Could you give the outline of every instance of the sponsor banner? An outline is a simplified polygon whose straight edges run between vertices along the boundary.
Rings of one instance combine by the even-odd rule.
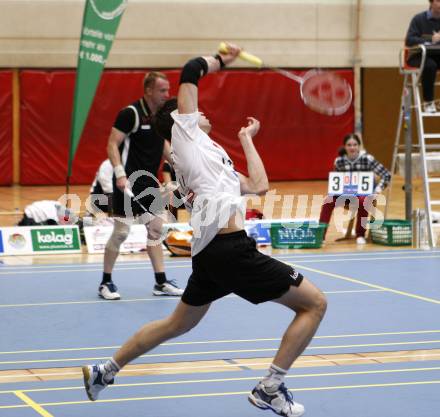
[[[62,251],[80,250],[80,242],[78,228],[51,227],[31,230],[32,246],[35,252]]]
[[[105,246],[113,231],[113,226],[110,225],[106,226],[90,226],[84,227],[84,233],[86,241],[88,253],[104,253]],[[146,249],[147,239],[147,234],[145,226],[141,224],[136,224],[131,226],[129,234],[125,242],[121,245],[120,250],[121,253],[128,253],[139,252]]]
[[[313,222],[313,220],[296,218],[298,219],[289,218],[287,219],[256,220],[245,221],[245,229],[248,235],[256,239],[258,245],[271,245],[270,230],[272,223],[281,223],[286,225],[290,225],[294,224],[298,226],[305,222]],[[100,226],[84,226],[84,232],[88,253],[104,253],[105,246],[113,230],[113,226],[109,222]],[[120,253],[130,253],[139,252],[146,249],[147,237],[145,225],[135,224],[131,226],[129,235],[127,239],[121,246]],[[173,230],[184,232],[193,230],[188,223],[169,223],[163,225],[164,229]]]
[[[105,246],[113,230],[112,218],[105,218],[101,225],[89,226],[84,226],[84,232],[88,253],[104,253]],[[145,226],[141,224],[135,224],[131,226],[129,235],[126,241],[121,245],[120,252],[123,253],[132,253],[142,251],[146,249],[147,237]],[[191,226],[187,223],[171,223],[163,225],[164,229],[171,229],[181,231],[188,231],[192,230]]]
[[[262,246],[271,244],[270,227],[270,221],[254,220],[256,221],[246,221],[245,225],[245,229],[248,236],[254,238],[258,245],[262,245]]]
[[[304,218],[286,218],[282,219],[277,219],[251,220],[245,221],[245,229],[248,236],[253,238],[256,240],[257,244],[262,246],[271,245],[271,237],[270,232],[272,223],[280,223],[288,227],[297,227],[301,226],[304,222],[311,223],[318,223],[317,219],[312,220]]]
[[[2,228],[2,232],[4,248],[2,255],[18,255],[31,254],[33,253],[31,237],[30,236],[30,231],[28,227],[13,227],[9,228]]]
[[[3,242],[3,252],[0,250],[0,255],[22,255],[48,253],[81,253],[81,247],[78,226],[30,226],[28,227],[16,227],[2,228],[0,231]]]

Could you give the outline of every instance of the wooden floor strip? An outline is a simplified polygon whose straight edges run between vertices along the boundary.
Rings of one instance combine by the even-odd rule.
[[[119,375],[127,376],[162,375],[197,373],[230,372],[244,369],[259,370],[267,369],[271,362],[272,358],[252,358],[250,359],[234,359],[233,363],[222,360],[167,363],[141,364],[128,365]],[[346,354],[320,355],[312,355],[302,356],[294,363],[294,368],[319,367],[325,367],[349,365],[407,362],[428,361],[440,361],[440,349],[426,350],[381,352]],[[56,380],[73,380],[82,378],[81,367],[70,367],[68,368],[55,368],[0,371],[0,383],[27,382],[32,382]]]

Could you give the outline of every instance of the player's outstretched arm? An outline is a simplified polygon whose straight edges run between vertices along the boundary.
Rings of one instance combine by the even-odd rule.
[[[187,114],[196,112],[198,108],[198,82],[200,78],[209,73],[218,71],[223,67],[236,59],[241,50],[237,45],[227,44],[227,53],[220,53],[215,56],[200,57],[192,59],[186,63],[182,70],[178,95],[178,110],[179,114]]]
[[[253,194],[262,195],[266,193],[269,187],[268,177],[262,161],[253,143],[253,137],[258,133],[260,126],[260,122],[256,119],[252,117],[248,117],[248,125],[240,129],[238,135],[245,154],[249,177],[239,174],[241,191],[242,194]]]

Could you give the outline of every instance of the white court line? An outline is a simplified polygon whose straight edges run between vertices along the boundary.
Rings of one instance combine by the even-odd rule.
[[[416,259],[417,255],[436,254],[440,255],[440,250],[427,250],[429,251],[413,249],[415,250],[395,251],[386,250],[384,251],[354,252],[328,253],[318,254],[298,254],[272,255],[277,259],[291,259],[302,258],[306,259],[313,258],[317,258],[348,257],[347,260],[353,256],[364,257],[395,254],[412,254]],[[0,265],[0,271],[10,269],[15,270],[19,268],[22,269],[36,269],[49,268],[60,269],[85,266],[84,267],[102,266],[102,262],[90,262],[92,263],[64,264],[27,265]],[[130,261],[121,263],[116,266],[116,268],[127,265],[128,266],[151,264],[147,257],[144,261]],[[191,259],[183,259],[181,260],[167,260],[165,264],[174,265],[172,264],[184,265],[191,264]]]
[[[393,261],[402,260],[419,260],[440,258],[440,253],[437,255],[413,256],[387,257],[356,258],[342,259],[327,259],[309,260],[306,258],[275,258],[285,261],[300,263],[314,263],[337,262],[362,261],[372,261],[389,260]],[[81,265],[75,266],[69,265],[68,267],[60,269],[52,269],[48,268],[44,270],[34,269],[36,270],[15,270],[5,271],[0,268],[0,278],[7,278],[11,275],[30,275],[57,272],[55,273],[86,272],[97,272],[102,271],[102,266],[94,268],[87,266],[82,267]],[[152,270],[152,267],[149,263],[141,267],[134,266],[124,267],[122,265],[115,268],[115,271],[139,270]],[[186,264],[172,265],[165,264],[167,269],[191,267],[190,263]],[[54,276],[50,278],[58,278]]]
[[[180,300],[180,297],[176,296],[169,296],[165,297],[144,298],[132,299],[123,299],[109,302],[108,300],[100,300],[68,301],[63,302],[61,301],[56,302],[36,303],[0,304],[0,308],[7,308],[30,307],[37,307],[71,305],[103,304],[111,305],[115,303],[143,302],[156,301],[173,301]],[[371,289],[369,290],[351,290],[329,291],[322,291],[326,294],[330,294],[334,295],[337,294],[360,293],[385,292],[385,290]],[[234,294],[230,294],[222,298],[238,298],[238,296]]]
[[[393,257],[381,257],[361,258],[339,259],[328,259],[308,260],[304,260],[300,259],[296,260],[292,260],[292,262],[303,263],[315,263],[336,262],[340,262],[363,261],[372,261],[389,260],[393,261],[402,260],[409,260],[440,259],[440,254],[436,255],[431,255],[412,257],[399,256]]]
[[[0,266],[0,271],[5,270],[14,270],[18,269],[29,270],[36,270],[44,268],[62,269],[74,267],[102,267],[103,263],[89,262],[79,262],[77,263],[55,264],[22,265],[10,265]],[[131,261],[121,262],[116,265],[116,267],[121,266],[134,266],[139,265],[144,266],[147,264],[151,265],[151,263],[147,257],[144,261]],[[191,259],[181,259],[183,260],[169,261],[167,259],[167,264],[191,264]]]
[[[181,357],[209,355],[219,355],[243,353],[260,353],[269,352],[274,353],[278,350],[278,346],[271,348],[237,349],[207,351],[191,351],[163,353],[149,353],[139,356],[138,359],[147,358],[158,358]],[[376,347],[386,347],[426,345],[440,344],[440,340],[426,340],[424,341],[411,341],[395,342],[373,343],[352,344],[332,345],[326,345],[310,346],[306,347],[305,351],[318,350],[345,349]],[[85,363],[108,360],[109,356],[96,356],[94,357],[82,357],[68,358],[46,359],[40,359],[8,361],[0,361],[0,365],[39,364],[81,362]]]
[[[322,335],[314,336],[312,340],[340,339],[347,338],[377,337],[386,336],[419,335],[432,334],[440,334],[440,330],[417,330],[415,331],[385,332],[344,334],[334,335]],[[276,338],[238,339],[226,340],[210,340],[194,341],[166,342],[160,345],[163,347],[174,346],[202,345],[205,344],[209,345],[220,344],[245,343],[272,342],[278,342],[282,339],[278,337]],[[120,348],[119,344],[118,346],[79,347],[69,348],[27,350],[15,351],[10,351],[0,352],[0,355],[36,353],[49,353],[60,352],[101,350],[116,349]]]

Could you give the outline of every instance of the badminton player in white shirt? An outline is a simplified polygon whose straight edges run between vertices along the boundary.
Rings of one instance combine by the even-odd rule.
[[[128,363],[162,343],[187,332],[197,325],[208,310],[212,302],[232,292],[255,304],[271,300],[287,307],[295,314],[282,339],[281,344],[266,375],[249,394],[249,402],[262,409],[269,409],[282,416],[297,417],[304,413],[304,406],[293,401],[292,396],[284,384],[284,378],[291,365],[303,351],[315,333],[325,313],[326,300],[323,294],[308,280],[290,266],[257,251],[255,241],[247,236],[243,228],[244,208],[241,194],[264,194],[268,187],[268,179],[262,162],[254,146],[252,138],[258,133],[260,123],[250,116],[246,126],[241,128],[238,134],[247,161],[248,177],[236,172],[226,152],[208,136],[211,127],[207,117],[198,111],[198,80],[206,74],[218,71],[226,65],[234,61],[241,49],[234,45],[228,45],[227,53],[192,59],[183,67],[177,101],[169,101],[158,116],[158,127],[164,137],[171,132],[174,168],[189,210],[195,238],[192,250],[192,264],[193,270],[184,293],[175,310],[169,317],[146,324],[119,349],[112,358],[104,364],[84,366],[83,371],[87,395],[93,401],[97,399],[100,391],[113,381],[118,371]],[[249,326],[258,326],[249,316]],[[273,336],[268,327],[268,335]]]

